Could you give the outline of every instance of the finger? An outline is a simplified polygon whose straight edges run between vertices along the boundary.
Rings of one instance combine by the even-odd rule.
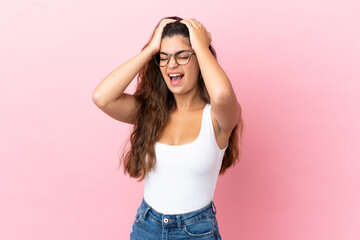
[[[169,19],[165,19],[161,22],[166,25],[166,24],[171,23],[176,21],[176,19],[171,19],[167,18]]]
[[[194,28],[200,28],[199,24],[198,24],[194,18],[190,18],[188,19],[190,23],[191,23]]]
[[[161,21],[176,21],[178,19],[169,18],[165,18]]]
[[[169,23],[174,22],[177,20],[175,19],[166,18],[164,19],[160,22],[160,25],[167,25]]]
[[[202,24],[194,18],[191,18],[192,23],[198,27],[198,28],[202,27]]]
[[[177,21],[177,19],[167,18],[163,19],[166,21],[172,22]]]
[[[190,19],[184,19],[179,22],[181,22],[185,24],[188,28],[194,28],[194,23],[191,22]]]
[[[174,19],[163,19],[160,23],[158,27],[158,29],[163,29],[167,24],[177,21]]]

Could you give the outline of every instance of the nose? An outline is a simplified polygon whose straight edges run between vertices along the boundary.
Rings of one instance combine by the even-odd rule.
[[[168,62],[169,67],[171,67],[172,68],[177,66],[177,61],[176,63],[175,56],[174,55],[170,55],[169,57],[170,59],[169,60],[169,64]]]

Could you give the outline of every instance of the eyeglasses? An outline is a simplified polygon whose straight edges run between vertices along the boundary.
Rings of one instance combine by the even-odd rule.
[[[172,54],[168,54],[163,52],[161,52],[153,56],[156,64],[161,67],[163,67],[167,65],[170,59],[170,56],[172,55],[174,57],[175,61],[178,65],[185,65],[189,62],[192,55],[196,55],[196,54],[187,50],[181,50]]]

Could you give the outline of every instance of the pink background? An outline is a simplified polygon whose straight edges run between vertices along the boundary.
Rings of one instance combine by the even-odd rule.
[[[148,39],[158,21],[165,16],[194,17],[204,24],[210,33],[221,64],[231,80],[243,109],[245,125],[241,162],[219,178],[214,198],[218,213],[219,226],[223,239],[272,240],[302,240],[306,239],[329,240],[360,240],[360,162],[360,69],[360,2],[356,0],[332,1],[319,0],[235,1],[118,1],[60,0],[56,1],[4,0],[0,3],[0,78],[1,82],[0,141],[0,239],[74,240],[83,239],[127,239],[139,204],[143,194],[143,185],[117,169],[120,148],[130,134],[130,125],[119,122],[106,115],[93,104],[91,95],[96,86],[106,75],[139,52]],[[133,83],[127,91],[133,91]]]

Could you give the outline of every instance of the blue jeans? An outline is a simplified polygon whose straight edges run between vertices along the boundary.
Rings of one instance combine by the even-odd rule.
[[[130,240],[166,240],[189,239],[221,240],[221,238],[216,217],[216,210],[215,205],[212,200],[206,207],[190,212],[182,214],[163,214],[156,211],[149,205],[145,201],[143,197],[141,204],[138,208],[136,214],[135,219],[130,232]]]

